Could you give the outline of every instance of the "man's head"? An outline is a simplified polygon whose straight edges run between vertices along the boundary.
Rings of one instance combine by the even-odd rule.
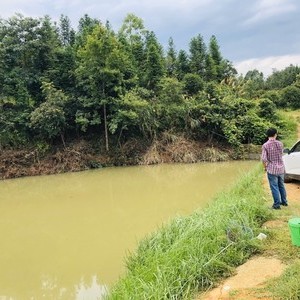
[[[275,137],[277,134],[277,130],[274,128],[269,128],[266,133],[268,138],[273,137]]]

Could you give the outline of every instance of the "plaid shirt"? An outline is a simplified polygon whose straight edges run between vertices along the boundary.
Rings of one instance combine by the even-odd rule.
[[[266,169],[268,173],[275,175],[284,174],[285,170],[282,158],[283,148],[283,144],[279,141],[274,139],[270,139],[265,143],[263,144],[262,149],[262,153],[261,158],[263,162],[266,166]]]

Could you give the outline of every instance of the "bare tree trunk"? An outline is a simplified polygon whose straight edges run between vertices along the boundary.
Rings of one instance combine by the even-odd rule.
[[[59,134],[61,135],[61,138],[64,148],[66,148],[66,146],[64,138],[64,134],[63,133]]]
[[[106,111],[106,105],[104,102],[103,111],[104,115],[104,119],[105,135],[105,141],[106,149],[107,153],[109,151],[108,136],[107,120]]]
[[[122,132],[123,132],[124,127],[123,125],[120,131],[120,133],[118,139],[118,144],[121,148],[120,138],[121,139]]]

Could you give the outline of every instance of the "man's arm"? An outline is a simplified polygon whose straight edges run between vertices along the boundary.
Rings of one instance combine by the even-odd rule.
[[[261,158],[264,168],[265,172],[267,169],[268,160],[267,157],[267,152],[264,146],[262,146],[262,153]]]

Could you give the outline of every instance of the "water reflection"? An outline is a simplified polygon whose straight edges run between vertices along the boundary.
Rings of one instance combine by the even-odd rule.
[[[100,299],[107,294],[108,290],[106,286],[104,285],[105,286],[100,285],[98,281],[97,276],[92,276],[92,281],[88,284],[87,284],[82,280],[78,286],[76,286],[76,300],[93,299]]]
[[[92,275],[88,281],[83,278],[81,278],[79,283],[74,286],[66,287],[62,287],[57,279],[50,276],[43,275],[41,279],[40,287],[33,291],[28,292],[20,295],[13,292],[11,295],[0,295],[0,300],[16,300],[23,299],[38,300],[42,299],[47,300],[68,300],[72,299],[77,300],[96,300],[103,299],[108,292],[108,288],[104,285],[100,285],[97,275]]]
[[[0,181],[0,300],[5,299],[34,299],[98,299],[106,290],[124,271],[124,257],[127,251],[132,251],[137,246],[137,241],[175,215],[185,215],[200,207],[205,206],[216,193],[232,183],[240,174],[249,170],[257,162],[232,162],[226,163],[182,165],[167,165],[119,168],[110,168],[85,172]]]

